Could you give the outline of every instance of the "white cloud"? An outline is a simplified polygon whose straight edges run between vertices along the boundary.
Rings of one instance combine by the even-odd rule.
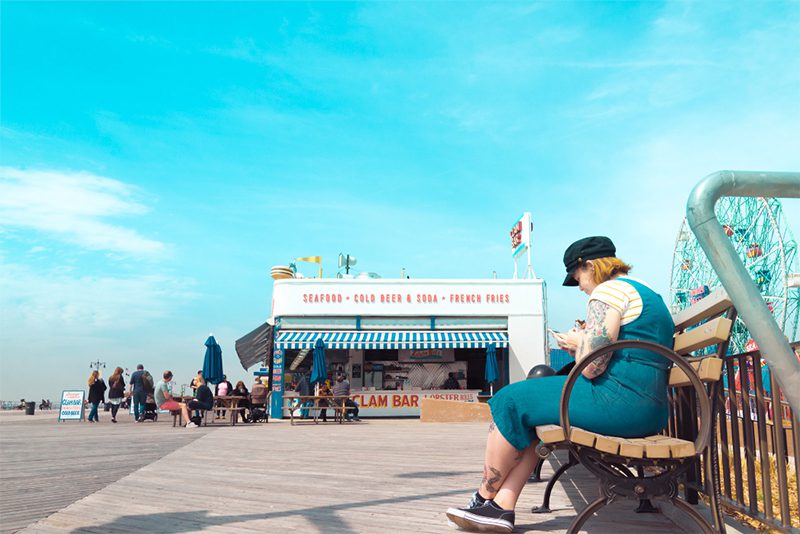
[[[163,252],[166,247],[163,243],[143,236],[136,230],[108,222],[109,218],[146,214],[148,208],[135,200],[136,188],[119,181],[85,172],[76,172],[45,170],[31,170],[6,167],[0,167],[0,224],[19,228],[39,231],[87,249],[116,252],[138,256],[153,256]]]
[[[8,333],[15,332],[15,337],[25,334],[50,337],[66,331],[73,335],[95,335],[132,329],[171,315],[176,305],[194,297],[189,282],[157,274],[131,277],[119,276],[77,276],[69,268],[56,268],[39,272],[20,264],[4,263],[0,276],[0,309],[4,313],[3,323]]]

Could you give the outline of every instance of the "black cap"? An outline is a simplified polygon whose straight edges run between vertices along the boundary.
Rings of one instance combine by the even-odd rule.
[[[588,260],[607,257],[615,257],[616,248],[613,243],[608,237],[602,236],[593,236],[578,240],[569,246],[565,252],[563,260],[567,273],[563,286],[578,286],[577,281],[573,278],[574,272],[581,264]]]

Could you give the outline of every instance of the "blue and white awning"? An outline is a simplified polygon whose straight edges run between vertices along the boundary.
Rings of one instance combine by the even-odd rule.
[[[275,348],[294,349],[313,348],[317,339],[321,337],[328,349],[413,349],[436,348],[484,348],[493,343],[498,348],[505,348],[508,344],[508,333],[504,331],[461,331],[457,332],[439,331],[280,331],[275,340]]]

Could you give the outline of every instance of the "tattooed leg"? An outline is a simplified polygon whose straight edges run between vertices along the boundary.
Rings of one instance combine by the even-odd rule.
[[[492,499],[503,485],[504,481],[508,474],[524,457],[523,451],[519,451],[510,444],[501,434],[494,424],[491,424],[485,454],[484,470],[479,492],[484,499]]]
[[[535,452],[535,446],[533,445],[520,452],[521,459],[518,462],[507,474],[501,486],[495,495],[494,500],[497,505],[507,510],[513,510],[516,504],[520,494],[537,464],[539,459]]]

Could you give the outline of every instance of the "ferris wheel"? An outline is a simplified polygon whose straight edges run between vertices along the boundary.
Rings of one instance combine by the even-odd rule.
[[[774,316],[778,325],[790,341],[796,341],[800,314],[800,280],[797,245],[784,219],[780,201],[774,198],[724,197],[715,205],[717,218]],[[671,306],[674,313],[701,299],[720,285],[720,281],[684,218],[677,237],[673,255],[670,289]],[[742,320],[738,318],[732,329],[729,352],[735,354],[755,349],[754,343]]]

